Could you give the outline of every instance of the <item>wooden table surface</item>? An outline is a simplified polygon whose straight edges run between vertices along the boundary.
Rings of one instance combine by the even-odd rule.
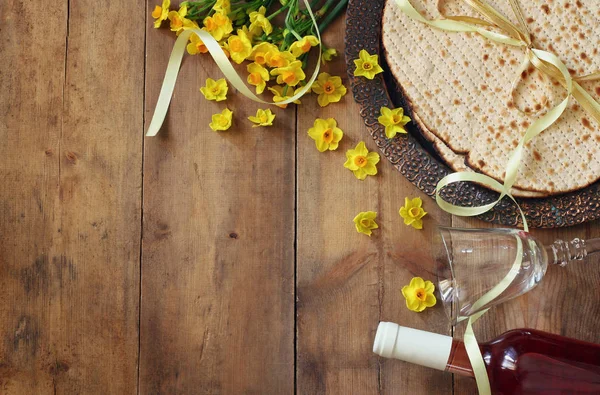
[[[108,2],[85,0],[52,2],[9,0],[0,2],[0,86],[0,292],[0,394],[286,394],[296,392],[303,394],[474,394],[473,381],[397,361],[379,359],[371,350],[375,330],[380,319],[451,335],[451,329],[440,306],[419,314],[407,311],[400,290],[414,275],[432,279],[428,245],[437,225],[488,227],[484,222],[450,217],[398,173],[385,159],[378,165],[379,175],[360,182],[344,167],[344,152],[362,139],[375,150],[350,92],[341,102],[320,109],[313,94],[298,108],[277,109],[275,127],[251,129],[246,120],[259,106],[231,92],[226,103],[206,102],[198,90],[207,78],[221,75],[208,57],[186,57],[165,126],[157,138],[142,137],[155,105],[174,37],[167,29],[154,30],[148,18],[154,4],[131,0]],[[482,341],[515,327],[532,327],[600,344],[600,265],[596,257],[561,268],[550,268],[542,284],[528,294],[491,311],[475,327]],[[338,151],[319,153],[306,133],[316,117],[334,117],[346,134]],[[421,196],[428,212],[422,232],[405,226],[397,213],[406,196]],[[600,237],[600,225],[593,223],[566,229],[534,231],[545,243],[557,238]],[[351,220],[359,211],[377,210],[380,227],[371,238],[357,233]],[[208,129],[211,115],[227,106],[235,112],[235,125],[229,132],[215,133]],[[343,51],[343,17],[325,33],[324,43]],[[348,82],[342,58],[326,68]]]

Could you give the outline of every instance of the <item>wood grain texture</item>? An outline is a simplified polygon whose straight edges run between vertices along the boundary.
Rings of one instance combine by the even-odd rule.
[[[538,286],[526,294],[491,309],[473,326],[479,342],[488,341],[511,329],[520,328],[532,328],[577,339],[600,344],[600,334],[597,329],[600,325],[600,294],[597,290],[600,279],[600,256],[589,256],[585,261],[569,263],[566,267],[549,267],[543,279]],[[549,244],[558,239],[569,241],[576,237],[588,239],[600,236],[600,225],[596,222],[563,229],[533,229],[531,233],[545,244]],[[476,385],[472,379],[455,376],[455,394],[476,394]],[[472,227],[487,228],[492,226],[476,219],[453,217],[453,227]],[[455,337],[461,338],[464,331],[464,324],[456,328]]]
[[[400,290],[414,275],[432,279],[431,268],[425,266],[429,253],[428,245],[436,223],[450,224],[450,216],[441,212],[430,199],[421,194],[383,158],[378,166],[379,174],[363,181],[357,180],[351,172],[343,167],[346,152],[363,139],[370,150],[376,150],[349,91],[342,101],[323,108],[318,107],[315,95],[305,98],[298,108],[298,165],[297,302],[297,390],[299,394],[350,394],[405,393],[422,394],[451,392],[451,376],[399,361],[380,359],[371,351],[376,329],[380,320],[394,321],[404,325],[450,334],[450,327],[440,307],[419,314],[408,311]],[[324,118],[334,117],[345,134],[337,150],[320,153],[306,133],[317,117]],[[419,231],[404,225],[397,211],[404,204],[404,196],[421,197],[429,214],[425,219],[425,230]],[[370,237],[356,232],[352,219],[360,211],[377,211],[379,228]],[[324,44],[342,50],[344,19],[340,18],[324,35]],[[324,71],[341,76],[347,87],[348,83],[343,63],[337,61],[326,66]],[[440,322],[436,328],[430,322]]]
[[[166,124],[156,138],[142,139],[142,128],[152,114],[174,39],[168,29],[154,30],[147,17],[153,5],[128,0],[117,3],[61,0],[52,4],[9,0],[0,2],[0,84],[3,88],[0,104],[0,174],[0,394],[148,394],[195,393],[218,394],[338,394],[475,394],[475,382],[398,361],[378,358],[371,350],[376,326],[383,320],[446,334],[452,333],[440,305],[419,314],[407,311],[400,290],[414,275],[433,280],[429,245],[438,224],[487,228],[487,223],[445,215],[382,158],[378,175],[359,182],[344,166],[345,152],[361,140],[376,150],[349,92],[340,102],[321,109],[312,94],[296,109],[276,110],[275,127],[252,129],[246,118],[259,107],[231,90],[227,102],[206,102],[198,90],[206,78],[220,75],[208,57],[186,57]],[[492,310],[475,325],[481,342],[515,327],[530,327],[600,344],[600,314],[600,258],[591,257],[586,261],[549,269],[543,282],[528,294]],[[337,151],[319,153],[306,133],[316,117],[335,117],[346,134]],[[422,232],[404,226],[398,212],[405,196],[421,196],[428,214]],[[547,244],[557,239],[600,237],[600,224],[594,223],[572,228],[532,232]],[[352,219],[359,211],[377,210],[379,227],[370,238],[355,231]],[[208,127],[211,115],[227,106],[235,112],[232,130],[215,134]],[[325,35],[325,43],[343,51],[343,21],[340,17]],[[342,60],[338,59],[324,70],[347,79]],[[128,18],[126,45],[122,43],[124,9]]]
[[[158,137],[145,140],[145,154],[140,393],[284,394],[293,392],[294,374],[294,136],[295,113],[292,107],[286,111],[275,108],[276,118],[273,128],[252,128],[247,116],[255,114],[259,105],[238,94],[230,87],[227,102],[206,101],[199,90],[207,78],[220,78],[220,73],[208,56],[185,57],[168,117]],[[155,30],[148,23],[146,118],[148,122],[155,105],[167,62],[175,37],[168,29]],[[234,112],[233,128],[224,132],[213,132],[208,126],[212,115],[227,107]]]
[[[140,247],[142,94],[143,90],[144,8],[132,0],[113,5],[84,0],[75,2],[58,1],[49,6],[37,2],[1,1],[0,80],[4,93],[0,98],[0,184],[0,394],[98,393],[136,393],[137,385],[139,251]],[[128,9],[127,45],[114,45],[123,33],[119,28],[123,9]]]

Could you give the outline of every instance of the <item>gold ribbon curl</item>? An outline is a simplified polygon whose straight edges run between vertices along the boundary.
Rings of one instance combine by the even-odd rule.
[[[395,0],[401,11],[414,20],[421,22],[438,29],[453,32],[473,32],[497,43],[524,48],[526,60],[542,73],[558,81],[567,91],[566,97],[561,102],[531,124],[515,149],[510,155],[506,165],[504,182],[502,184],[493,178],[483,174],[467,172],[452,173],[440,180],[436,188],[436,202],[445,211],[458,216],[477,216],[490,210],[507,195],[518,207],[524,230],[528,232],[528,225],[523,212],[510,192],[516,180],[519,168],[523,160],[524,146],[558,120],[567,107],[569,96],[573,96],[585,110],[600,124],[600,105],[580,86],[579,82],[596,80],[600,80],[600,71],[580,77],[571,77],[566,66],[557,56],[550,52],[534,48],[521,8],[516,0],[508,0],[512,9],[516,16],[519,26],[515,25],[483,0],[461,0],[480,15],[483,19],[464,16],[455,16],[429,20],[424,17],[406,0]],[[462,207],[447,202],[441,198],[440,191],[449,184],[466,181],[477,182],[500,192],[499,198],[491,203],[474,207]],[[477,383],[480,395],[491,395],[490,385],[484,361],[472,328],[473,323],[488,310],[483,310],[469,317],[464,336],[464,341]],[[512,268],[504,279],[473,305],[483,306],[492,301],[504,291],[512,282],[521,265],[523,249],[521,240],[517,236],[517,253]],[[486,29],[490,27],[498,29],[500,33]]]

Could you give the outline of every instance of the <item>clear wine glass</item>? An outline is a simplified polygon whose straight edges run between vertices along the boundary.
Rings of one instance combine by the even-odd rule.
[[[516,229],[471,229],[439,227],[439,233],[433,244],[436,265],[438,290],[446,312],[453,325],[465,318],[490,307],[521,295],[535,287],[542,279],[549,265],[565,266],[570,261],[583,259],[589,254],[600,251],[600,239],[593,239],[586,241],[576,238],[569,242],[558,240],[546,247],[528,232]],[[520,251],[521,261],[515,265],[515,258]],[[504,290],[498,293],[499,285],[502,281]]]

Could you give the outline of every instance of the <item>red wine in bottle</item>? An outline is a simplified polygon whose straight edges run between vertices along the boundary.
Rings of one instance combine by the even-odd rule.
[[[600,345],[576,340],[531,329],[516,329],[506,332],[493,340],[479,345],[486,365],[492,393],[501,395],[566,394],[600,394]],[[404,327],[388,322],[381,322],[378,327],[373,350],[378,355],[389,358],[394,358],[466,376],[474,377],[472,368],[463,343],[446,336]]]

